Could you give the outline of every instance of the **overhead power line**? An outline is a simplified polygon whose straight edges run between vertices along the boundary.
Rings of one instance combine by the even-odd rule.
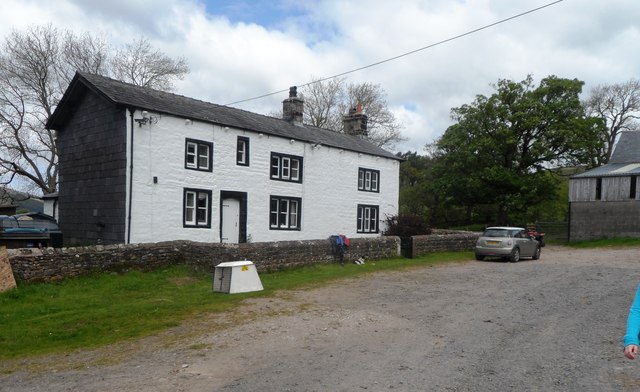
[[[430,48],[470,35],[495,26],[549,7],[564,1],[565,0],[557,0],[539,7],[520,13],[484,26],[469,31],[428,45],[408,52],[373,63],[357,68],[337,74],[302,84],[296,86],[303,87],[316,83],[321,82],[339,77],[382,64],[405,57]],[[285,89],[276,91],[258,96],[237,101],[226,104],[225,106],[229,106],[274,95],[283,93],[289,91],[289,87]]]

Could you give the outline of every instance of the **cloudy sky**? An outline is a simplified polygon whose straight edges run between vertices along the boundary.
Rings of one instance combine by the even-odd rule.
[[[426,47],[540,7],[544,8],[482,30],[379,65],[348,74],[347,81],[379,84],[386,92],[389,106],[403,125],[403,136],[408,140],[396,146],[396,151],[423,151],[423,147],[440,136],[451,123],[450,109],[471,102],[477,94],[492,94],[491,85],[499,79],[522,80],[531,73],[536,82],[549,75],[585,81],[584,92],[600,84],[617,83],[640,77],[640,2],[636,0],[565,0],[557,2],[553,0],[370,0],[271,0],[267,1],[197,0],[1,0],[0,5],[0,41],[13,29],[22,30],[31,25],[48,24],[81,32],[106,33],[114,46],[122,45],[142,35],[167,54],[186,57],[192,71],[176,85],[176,93],[220,104],[226,104],[304,84],[312,79],[340,74]],[[233,106],[264,114],[279,110],[287,92]]]

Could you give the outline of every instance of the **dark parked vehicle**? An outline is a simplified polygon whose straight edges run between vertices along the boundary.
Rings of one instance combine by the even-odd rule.
[[[28,213],[10,216],[0,215],[0,246],[5,246],[9,248],[58,247],[62,247],[63,235],[54,218],[48,215],[40,213]]]
[[[479,238],[475,247],[475,256],[477,260],[482,260],[486,257],[497,257],[509,259],[512,263],[519,261],[521,257],[530,257],[534,260],[539,259],[541,252],[541,245],[539,241],[524,228],[514,227],[488,227]]]

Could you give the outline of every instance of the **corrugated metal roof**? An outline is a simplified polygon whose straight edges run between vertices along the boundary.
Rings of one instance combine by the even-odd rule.
[[[572,178],[612,177],[613,176],[627,176],[640,175],[640,132],[623,132],[620,136],[608,164],[590,170],[571,177]]]
[[[282,119],[262,115],[235,108],[215,104],[175,94],[133,85],[105,77],[82,72],[78,72],[75,76],[57,108],[47,122],[47,129],[61,129],[68,115],[81,97],[85,87],[97,93],[115,104],[187,118],[286,138],[358,152],[399,160],[400,158],[370,142],[365,138],[345,134],[326,129],[305,125],[294,125]]]
[[[608,164],[573,176],[570,178],[585,178],[596,177],[619,176],[625,176],[640,175],[640,164],[634,164],[618,163],[616,164]]]

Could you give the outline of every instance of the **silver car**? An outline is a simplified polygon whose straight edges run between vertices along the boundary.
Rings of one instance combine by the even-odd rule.
[[[512,262],[517,262],[523,257],[530,257],[534,260],[539,259],[541,251],[540,243],[536,240],[534,236],[530,236],[526,229],[517,227],[489,227],[483,233],[477,241],[475,248],[475,256],[477,260],[484,260],[485,257],[496,257],[505,258]]]

